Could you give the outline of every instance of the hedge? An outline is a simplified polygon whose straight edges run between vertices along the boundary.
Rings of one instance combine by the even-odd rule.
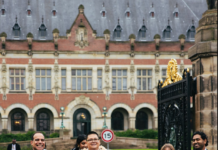
[[[114,132],[114,134],[118,137],[128,137],[141,138],[156,139],[158,139],[158,132],[157,130],[147,129],[143,130],[139,130],[135,129],[137,130],[130,130],[119,132]]]

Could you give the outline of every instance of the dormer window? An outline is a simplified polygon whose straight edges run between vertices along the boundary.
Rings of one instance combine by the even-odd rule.
[[[31,14],[31,10],[27,10],[27,15],[30,16]]]
[[[105,11],[102,11],[102,17],[105,17]]]
[[[41,38],[45,38],[46,36],[46,30],[47,30],[44,24],[41,24],[40,28],[39,29],[39,35]]]
[[[15,38],[19,38],[20,34],[20,28],[18,24],[19,23],[15,23],[15,25],[13,27],[13,33]]]
[[[147,29],[145,25],[143,24],[141,28],[139,30],[139,39],[141,40],[145,40],[146,36],[146,31]],[[144,23],[144,20],[143,21]]]
[[[118,20],[118,24],[114,30],[114,38],[116,39],[120,39],[121,37],[121,33],[122,29],[120,25],[119,24],[119,18]]]
[[[1,9],[2,15],[5,15],[5,9]]]
[[[56,16],[56,10],[53,10],[52,12],[53,16]]]
[[[154,12],[151,12],[150,14],[151,18],[154,18]]]
[[[164,29],[163,34],[164,39],[169,40],[170,40],[171,36],[171,30],[172,30],[170,26],[169,25],[165,28],[167,29]]]
[[[194,40],[195,36],[195,26],[193,25],[188,29],[187,34],[187,38],[190,40]]]
[[[178,18],[178,12],[175,12],[174,14],[175,18]]]
[[[130,17],[130,12],[126,12],[126,17]]]

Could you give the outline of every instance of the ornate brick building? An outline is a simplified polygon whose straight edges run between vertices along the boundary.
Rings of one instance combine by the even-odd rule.
[[[106,123],[109,128],[115,130],[140,129],[148,129],[157,128],[157,97],[156,93],[157,81],[166,77],[166,69],[168,61],[172,58],[177,59],[180,74],[185,67],[191,68],[191,62],[188,58],[187,53],[188,49],[194,45],[195,28],[201,15],[207,8],[206,1],[196,2],[190,0],[178,1],[170,0],[158,1],[138,0],[134,1],[116,0],[108,1],[96,0],[84,1],[86,0],[65,2],[54,0],[25,1],[17,2],[11,0],[5,1],[1,0],[0,5],[1,13],[0,18],[1,48],[0,63],[1,61],[0,84],[0,131],[17,132],[32,130],[52,132],[61,128],[60,106],[65,108],[64,126],[71,131],[71,135],[76,136],[80,133],[85,133],[91,130],[97,130],[102,128],[104,119],[102,117],[103,107],[107,107],[107,114]]]

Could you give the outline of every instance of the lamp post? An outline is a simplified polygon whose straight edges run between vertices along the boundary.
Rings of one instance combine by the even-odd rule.
[[[103,110],[102,117],[104,117],[104,122],[103,129],[107,129],[108,128],[106,124],[106,120],[107,112],[106,113],[107,108],[105,107],[103,107]]]
[[[60,110],[61,110],[60,115],[62,117],[61,126],[60,128],[63,129],[66,127],[63,125],[63,116],[65,116],[64,109],[64,107],[61,107]]]

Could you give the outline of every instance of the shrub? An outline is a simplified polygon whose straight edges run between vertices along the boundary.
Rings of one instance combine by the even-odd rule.
[[[114,134],[118,137],[128,137],[141,138],[156,139],[158,138],[158,132],[159,131],[150,129],[147,129],[143,130],[134,130],[136,131],[130,130],[119,132],[114,132]]]
[[[55,138],[59,137],[59,133],[52,133],[52,135],[51,133],[49,137],[51,138]]]

